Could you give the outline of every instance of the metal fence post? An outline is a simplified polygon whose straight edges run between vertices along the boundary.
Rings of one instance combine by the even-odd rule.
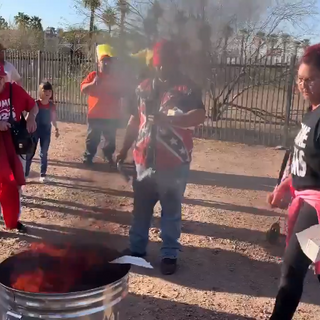
[[[293,99],[294,87],[294,81],[296,69],[296,60],[297,56],[293,55],[290,60],[290,64],[288,84],[287,91],[286,107],[285,112],[285,119],[283,137],[283,146],[287,146],[288,142],[288,138],[290,126],[290,120],[292,104]]]
[[[42,53],[39,49],[38,51],[37,58],[37,82],[38,82],[36,87],[37,89],[37,87],[42,81]]]

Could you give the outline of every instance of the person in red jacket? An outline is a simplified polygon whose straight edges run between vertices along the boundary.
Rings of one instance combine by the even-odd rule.
[[[12,229],[16,228],[21,232],[25,232],[26,228],[18,220],[20,212],[20,192],[21,186],[25,184],[24,172],[23,168],[22,159],[16,154],[10,131],[11,126],[9,122],[10,114],[10,104],[12,105],[13,113],[13,117],[15,121],[19,121],[21,117],[22,112],[27,112],[27,130],[31,133],[36,130],[36,116],[38,112],[38,108],[35,101],[19,84],[6,82],[6,73],[3,66],[0,63],[0,168],[0,201],[1,209],[7,228]],[[10,100],[10,85],[12,91]]]

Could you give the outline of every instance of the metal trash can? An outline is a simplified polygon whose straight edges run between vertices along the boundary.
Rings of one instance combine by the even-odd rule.
[[[126,296],[128,292],[128,282],[130,265],[118,265],[117,275],[121,275],[118,280],[110,284],[85,291],[57,294],[30,293],[14,289],[9,286],[7,281],[3,281],[4,277],[10,277],[10,268],[19,254],[2,261],[0,265],[0,320],[39,319],[70,319],[93,320],[119,320],[121,302]]]

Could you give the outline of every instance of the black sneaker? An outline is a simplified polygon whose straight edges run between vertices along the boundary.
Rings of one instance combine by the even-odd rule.
[[[90,166],[93,164],[93,161],[89,159],[85,158],[83,160],[83,164]]]
[[[19,221],[18,221],[16,229],[17,229],[19,233],[27,233],[28,230],[26,226],[24,225]]]
[[[114,166],[115,166],[115,162],[112,155],[108,155],[106,156],[105,154],[104,158],[105,162],[107,162],[111,167]]]
[[[177,268],[177,259],[164,258],[163,260],[162,258],[160,269],[161,267],[161,273],[164,275],[172,275],[176,272]]]
[[[133,252],[132,253],[130,249],[124,249],[126,250],[122,251],[122,255],[132,256],[135,257],[142,258],[146,257],[147,254],[146,253],[140,254],[142,253]]]

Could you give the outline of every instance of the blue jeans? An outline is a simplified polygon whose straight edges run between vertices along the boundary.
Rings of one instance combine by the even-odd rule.
[[[144,170],[141,166],[137,166],[137,179],[133,181],[134,199],[133,220],[129,235],[131,252],[138,254],[145,254],[147,247],[149,235],[149,229],[151,225],[154,207],[159,200],[162,208],[161,217],[161,236],[163,243],[161,250],[161,254],[162,258],[167,258],[176,259],[180,250],[180,245],[179,240],[181,233],[181,210],[183,197],[187,182],[189,171],[189,164],[185,164],[173,169],[157,171],[139,181],[139,177]]]
[[[48,151],[50,146],[51,138],[51,125],[46,125],[48,126],[39,126],[36,131],[35,133],[36,147],[37,148],[38,143],[40,140],[40,154],[39,152],[40,160],[40,172],[41,176],[45,176],[47,171],[48,161]],[[32,155],[27,155],[26,165],[25,176],[28,177],[30,172],[30,169],[32,161],[34,154]]]
[[[102,149],[104,155],[106,159],[110,160],[112,157],[116,149],[116,135],[117,129],[119,125],[119,121],[116,119],[88,119],[88,128],[86,142],[86,150],[84,156],[84,160],[91,162],[93,159],[97,151],[97,149],[101,141],[101,135],[104,139],[104,146]]]

